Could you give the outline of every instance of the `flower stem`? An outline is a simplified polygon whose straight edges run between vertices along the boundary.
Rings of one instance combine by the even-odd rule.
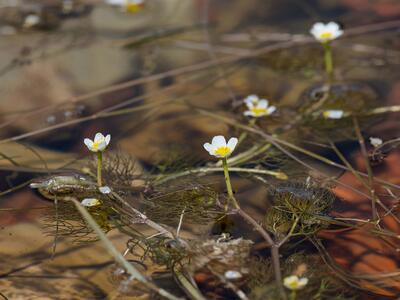
[[[290,293],[289,298],[289,300],[295,300],[296,298],[296,291],[294,290]]]
[[[225,156],[222,160],[223,164],[224,174],[229,200],[232,201],[232,202],[235,207],[236,208],[240,208],[233,194],[233,192],[230,179],[228,168],[227,159]]]
[[[328,78],[328,81],[331,82],[333,78],[333,66],[332,51],[331,44],[328,40],[327,42],[323,43],[324,51],[324,55],[325,67]]]
[[[98,151],[97,154],[97,180],[98,186],[102,186],[102,153],[103,155],[102,151]]]

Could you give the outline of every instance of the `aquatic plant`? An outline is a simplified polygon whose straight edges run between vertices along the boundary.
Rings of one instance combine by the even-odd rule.
[[[110,5],[119,7],[123,12],[130,13],[135,13],[142,9],[145,4],[146,1],[144,0],[105,0],[106,3]]]
[[[278,236],[289,236],[313,234],[328,225],[322,220],[327,214],[331,208],[336,198],[334,194],[327,189],[320,187],[315,184],[296,182],[288,182],[290,183],[281,184],[274,188],[271,195],[273,205],[266,215],[265,220],[266,226]]]
[[[97,182],[100,187],[102,186],[102,156],[104,151],[110,142],[111,136],[109,133],[106,137],[101,133],[96,133],[95,137],[93,141],[88,138],[85,138],[84,141],[85,144],[90,151],[97,153]]]
[[[248,110],[244,112],[245,117],[246,116],[250,116],[256,118],[257,118],[269,115],[276,111],[276,107],[274,106],[269,106],[269,104],[268,100],[264,99],[258,99],[258,97],[254,95],[251,95],[247,97],[244,101],[247,106]]]
[[[141,166],[133,156],[117,151],[111,151],[102,159],[102,178],[105,183],[110,184],[108,186],[99,187],[99,190],[108,191],[107,187],[111,190],[111,188],[121,194],[128,194],[145,188],[146,181],[142,174],[143,171]],[[84,159],[81,163],[85,166],[80,170],[83,172],[94,178],[96,177],[97,167],[97,160],[90,159],[88,160]]]
[[[333,75],[333,65],[332,56],[331,41],[340,37],[343,33],[338,24],[334,22],[330,22],[326,24],[319,22],[313,25],[310,32],[315,38],[317,40],[321,43],[324,48],[324,55],[325,67],[327,75],[331,82]]]
[[[239,205],[234,197],[228,169],[227,157],[233,152],[235,148],[238,143],[238,139],[233,137],[229,139],[228,143],[226,143],[225,137],[221,136],[216,136],[212,138],[212,143],[206,143],[202,146],[209,152],[209,154],[222,159],[224,173],[228,194],[229,199],[236,208],[240,206]]]
[[[253,300],[322,299],[352,299],[357,292],[353,287],[370,290],[373,283],[381,293],[390,291],[385,278],[398,278],[398,273],[361,275],[343,271],[329,255],[323,235],[332,229],[338,232],[365,229],[386,241],[399,239],[394,230],[386,228],[384,220],[388,216],[398,223],[396,185],[374,175],[373,163],[383,162],[390,151],[399,146],[399,139],[391,139],[384,135],[385,142],[372,138],[369,146],[365,137],[367,126],[384,114],[400,112],[399,106],[379,107],[382,96],[375,87],[375,76],[363,77],[377,72],[359,72],[366,64],[398,62],[398,55],[369,46],[349,43],[348,54],[341,52],[338,73],[342,81],[333,83],[332,41],[344,33],[336,23],[316,23],[310,33],[324,46],[324,60],[328,83],[310,84],[309,80],[319,79],[318,71],[323,63],[309,37],[295,34],[277,34],[254,32],[240,32],[236,38],[248,37],[244,44],[212,46],[213,39],[184,41],[180,40],[177,44],[187,49],[206,50],[211,60],[157,74],[146,75],[96,91],[69,99],[71,103],[87,101],[87,116],[72,115],[68,102],[51,106],[68,121],[61,123],[56,112],[40,109],[47,127],[13,136],[2,141],[3,145],[74,124],[118,116],[126,116],[117,132],[124,140],[120,146],[126,147],[127,134],[132,134],[148,120],[152,128],[151,143],[133,143],[127,149],[139,157],[140,161],[122,152],[101,156],[110,142],[110,135],[96,134],[94,141],[84,140],[89,150],[97,153],[97,160],[75,160],[68,164],[61,158],[55,160],[63,165],[53,167],[52,161],[35,148],[30,151],[41,164],[28,167],[19,163],[19,155],[1,154],[1,160],[12,164],[10,170],[46,173],[47,177],[33,179],[30,186],[55,204],[44,216],[47,233],[56,236],[67,236],[78,242],[100,240],[118,264],[118,270],[123,280],[118,283],[118,291],[137,288],[153,297],[176,299],[185,293],[188,298],[199,300],[204,298]],[[352,174],[362,188],[349,188],[371,201],[371,215],[366,218],[336,217],[331,211],[334,203],[341,201],[329,190],[347,184],[336,176],[341,170]],[[187,27],[147,31],[137,39],[137,32],[123,32],[127,39],[120,43],[126,52],[153,42],[166,37],[188,31]],[[239,137],[228,140],[218,135],[203,147],[218,161],[205,161],[199,153],[199,136],[213,135],[217,125],[205,126],[204,120],[198,121],[194,116],[206,117],[221,126],[220,130]],[[351,142],[360,146],[365,166],[355,166],[338,142]],[[104,233],[116,228],[129,239],[122,251],[116,249]],[[105,2],[119,7],[123,12],[137,12],[144,2],[111,0]],[[274,97],[279,103],[279,119],[271,116],[277,109],[253,93],[242,101],[241,96],[251,92]],[[155,71],[154,55],[145,53],[142,75]],[[193,125],[185,133],[185,143],[175,140],[174,133],[183,131],[182,119]],[[208,38],[208,1],[205,1],[204,22],[200,27]],[[129,98],[119,102],[118,97],[98,97],[115,91],[125,95],[124,87]],[[364,27],[348,30],[349,37],[357,32],[369,32]],[[157,125],[158,121],[172,121],[173,129]],[[33,58],[17,58],[11,69]],[[373,54],[374,59],[367,61],[369,56],[361,57],[360,50]],[[353,71],[362,78],[352,82],[349,73]],[[161,161],[153,159],[158,142]],[[220,186],[223,172],[228,196]],[[223,40],[236,33],[222,34],[214,37]],[[103,100],[91,108],[88,100],[95,102],[96,98]],[[235,179],[235,194],[231,182],[232,174],[238,175]],[[389,25],[379,24],[373,30],[379,30]],[[336,154],[335,161],[323,151]],[[178,151],[169,151],[172,144],[178,146]],[[253,82],[258,74],[262,85]],[[280,42],[269,44],[277,35]],[[26,115],[39,116],[35,110]],[[264,80],[272,75],[277,80]],[[27,113],[16,112],[19,118]],[[258,47],[267,40],[268,46]],[[204,100],[196,104],[197,97]],[[327,171],[319,165],[332,169]]]
[[[187,222],[194,224],[206,224],[218,217],[222,211],[216,205],[219,193],[211,187],[203,184],[185,180],[174,184],[159,185],[155,187],[149,192],[145,194],[143,201],[143,209],[149,217],[159,222],[173,226],[177,226],[181,217]]]
[[[305,277],[299,277],[296,275],[291,275],[284,278],[284,286],[290,290],[291,290],[290,296],[290,300],[295,300],[296,298],[296,291],[304,288],[308,283],[309,279]]]

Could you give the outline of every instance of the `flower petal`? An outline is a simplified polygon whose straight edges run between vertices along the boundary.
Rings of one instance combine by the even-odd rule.
[[[257,103],[259,101],[259,97],[256,95],[253,94],[248,96],[244,99],[245,104],[246,103],[247,104],[251,103],[252,104]]]
[[[339,25],[335,22],[328,22],[330,23],[326,24],[326,29],[333,32],[338,31],[340,29]]]
[[[220,135],[218,136],[214,136],[212,140],[212,145],[217,148],[221,147],[225,147],[226,145],[226,141],[224,136]]]
[[[250,110],[251,110],[259,103],[257,102],[258,103],[249,102],[247,103],[246,104],[247,108]]]
[[[323,116],[326,118],[333,119],[341,119],[343,117],[344,113],[344,111],[340,110],[327,110],[323,112]]]
[[[267,114],[271,114],[276,111],[276,107],[275,106],[271,106],[267,108]]]
[[[104,151],[107,146],[106,142],[104,139],[102,142],[98,144],[97,150],[100,151]]]
[[[325,25],[321,22],[316,22],[318,23],[315,23],[312,27],[310,31],[311,34],[316,35],[318,34],[325,29]]]
[[[238,139],[234,137],[230,138],[227,144],[227,147],[230,148],[230,149],[232,153],[235,148],[238,142]]]
[[[254,112],[253,112],[249,110],[247,112],[246,110],[243,114],[246,116],[254,116]]]
[[[203,146],[205,150],[209,152],[210,154],[214,152],[215,148],[212,144],[208,143],[205,143]]]
[[[100,141],[104,140],[104,135],[101,133],[96,133],[94,140],[94,142],[102,142]]]
[[[106,145],[108,145],[110,141],[111,137],[111,136],[109,133],[105,138]]]
[[[335,39],[342,35],[343,34],[343,30],[338,30],[334,32],[333,35],[333,39]]]
[[[302,277],[304,278],[300,278],[299,283],[302,287],[306,285],[307,285],[308,281],[309,281],[308,278]]]
[[[238,279],[242,277],[243,277],[241,273],[237,271],[233,270],[229,270],[224,273],[225,278],[232,280],[233,279]]]
[[[262,99],[258,102],[257,107],[258,108],[267,108],[269,103],[268,100],[264,99]]]
[[[93,146],[93,141],[88,138],[86,138],[84,139],[84,143],[90,150]]]
[[[377,147],[383,144],[383,143],[382,139],[375,137],[370,137],[369,140],[370,140],[370,144],[375,147]]]
[[[99,191],[103,194],[107,194],[111,193],[111,191],[110,187],[106,186],[101,186],[103,187],[99,187]]]
[[[94,198],[86,198],[81,201],[81,204],[86,207],[90,207],[100,205],[101,203],[98,199]]]
[[[292,284],[294,282],[298,281],[298,277],[295,275],[290,275],[292,276],[288,276],[284,278],[284,285],[286,286]]]

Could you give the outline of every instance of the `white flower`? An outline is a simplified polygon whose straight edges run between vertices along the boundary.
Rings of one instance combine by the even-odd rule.
[[[110,187],[106,186],[101,186],[103,187],[99,187],[99,191],[103,194],[107,194],[111,193],[111,191]]]
[[[248,108],[248,110],[244,112],[244,116],[260,117],[271,114],[276,110],[276,106],[269,106],[268,100],[264,99],[260,99],[262,100],[257,100],[259,101],[255,103],[253,102],[246,102],[246,104]]]
[[[250,95],[246,97],[243,101],[246,105],[250,105],[251,104],[256,105],[260,99],[259,98],[257,95]]]
[[[304,278],[299,278],[299,277],[295,275],[293,275],[285,277],[283,283],[285,287],[291,290],[298,290],[304,288],[307,284],[309,280],[307,279],[309,278],[302,277]]]
[[[106,3],[110,5],[117,6],[119,6],[123,11],[128,12],[135,12],[137,11],[144,5],[145,1],[146,0],[105,0]]]
[[[74,7],[74,2],[71,0],[65,0],[63,1],[62,2],[62,12],[65,13],[71,13],[73,11]]]
[[[238,279],[242,277],[242,274],[240,272],[232,270],[229,270],[225,272],[224,275],[226,279]]]
[[[93,152],[104,151],[105,149],[108,145],[110,141],[111,137],[111,136],[109,133],[105,138],[104,135],[100,133],[96,133],[95,137],[93,141],[87,138],[84,139],[84,142],[88,149]]]
[[[105,0],[106,3],[110,5],[121,6],[121,7],[124,6],[131,4],[141,5],[144,4],[145,0]]]
[[[23,27],[25,28],[29,28],[33,27],[38,24],[40,23],[40,17],[38,15],[32,14],[30,14],[26,16],[23,23]]]
[[[382,139],[374,137],[370,137],[369,139],[372,146],[377,147],[381,145],[382,145],[383,142]]]
[[[95,198],[86,198],[81,201],[81,204],[86,207],[90,207],[97,206],[101,204],[101,201]]]
[[[334,22],[330,22],[326,24],[319,22],[314,24],[310,32],[317,40],[324,43],[335,39],[342,35],[343,33],[338,24]]]
[[[331,119],[341,119],[344,115],[344,111],[342,110],[327,110],[322,113],[324,118]]]
[[[229,156],[233,151],[238,143],[238,139],[234,137],[230,138],[227,144],[225,138],[225,137],[221,135],[213,137],[211,144],[210,143],[206,143],[202,146],[209,152],[209,154],[217,157],[222,158]]]

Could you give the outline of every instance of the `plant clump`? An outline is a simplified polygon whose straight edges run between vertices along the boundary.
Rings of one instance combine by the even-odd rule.
[[[271,196],[273,205],[264,219],[265,225],[268,229],[278,235],[282,235],[288,233],[293,228],[293,234],[311,234],[326,226],[321,217],[325,217],[330,210],[335,199],[335,195],[327,189],[310,184],[295,182],[287,182],[276,187],[272,192]]]

